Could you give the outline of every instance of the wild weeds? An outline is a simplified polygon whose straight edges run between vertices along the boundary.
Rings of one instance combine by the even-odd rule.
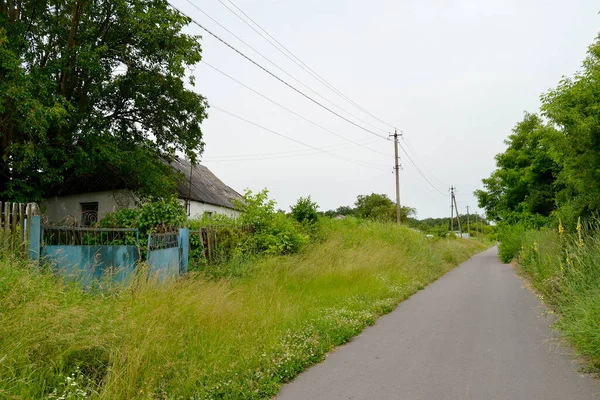
[[[0,398],[42,398],[78,395],[101,399],[193,398],[198,399],[266,399],[275,395],[280,386],[308,367],[322,360],[333,347],[346,342],[404,299],[483,247],[479,243],[462,240],[428,240],[419,233],[396,225],[347,220],[323,222],[324,239],[293,255],[273,256],[249,260],[244,274],[237,278],[209,279],[197,274],[162,283],[138,278],[130,287],[106,292],[90,292],[71,284],[67,284],[47,273],[5,261],[0,264]]]
[[[519,263],[548,303],[557,310],[560,317],[556,325],[564,335],[589,362],[590,366],[596,370],[600,369],[600,298],[600,238],[596,232],[591,231],[584,233],[581,227],[581,222],[578,222],[576,232],[568,233],[560,223],[559,230],[529,231],[524,236],[523,243],[519,256]]]

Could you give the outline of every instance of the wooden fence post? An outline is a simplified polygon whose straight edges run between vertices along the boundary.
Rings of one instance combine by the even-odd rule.
[[[11,249],[13,252],[16,251],[17,245],[17,219],[18,207],[17,203],[12,203],[11,224]]]
[[[5,252],[8,252],[10,248],[10,204],[9,202],[5,202],[4,207],[4,242],[3,244]]]
[[[19,207],[19,224],[18,247],[19,253],[23,255],[24,257],[26,254],[25,249],[25,204],[20,202]]]

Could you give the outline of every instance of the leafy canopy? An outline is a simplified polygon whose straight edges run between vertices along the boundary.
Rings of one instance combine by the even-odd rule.
[[[186,71],[201,60],[200,38],[181,33],[190,20],[171,8],[166,0],[33,0],[0,0],[0,196],[17,200],[39,200],[52,188],[62,183],[66,176],[85,177],[109,171],[120,177],[126,186],[150,193],[164,193],[174,186],[170,171],[159,160],[171,158],[175,151],[181,151],[194,161],[203,148],[201,124],[205,117],[207,104],[204,98],[190,90],[193,80],[186,82]]]
[[[524,120],[518,124],[507,141],[508,149],[496,157],[497,168],[489,178],[483,180],[485,188],[476,192],[481,207],[485,207],[487,214],[497,220],[512,224],[518,221],[533,222],[538,225],[547,221],[549,216],[559,217],[563,222],[575,226],[578,217],[588,217],[600,212],[600,37],[589,49],[581,71],[572,78],[563,78],[559,85],[542,96],[541,116],[526,114]]]
[[[359,195],[355,203],[355,215],[362,218],[386,222],[396,221],[396,204],[385,194],[379,194],[373,193],[368,195]],[[409,207],[401,207],[401,216],[402,220],[406,220],[408,217],[416,214],[416,209]]]

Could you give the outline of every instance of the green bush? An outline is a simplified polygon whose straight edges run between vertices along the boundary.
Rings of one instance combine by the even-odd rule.
[[[141,232],[147,232],[155,230],[159,227],[166,228],[178,228],[184,226],[186,219],[186,212],[183,204],[175,197],[174,197],[143,203],[139,213],[138,222],[138,226]]]
[[[184,207],[176,197],[159,200],[143,202],[139,209],[122,209],[115,212],[108,213],[100,220],[99,225],[102,228],[136,228],[140,230],[140,234],[144,235],[151,231],[161,228],[178,228],[184,226],[186,219],[186,215]]]
[[[498,234],[498,238],[500,242],[499,247],[499,258],[505,263],[509,263],[518,255],[521,248],[523,237],[526,229],[521,225],[516,225],[512,226],[506,225],[501,227]]]
[[[244,252],[273,254],[288,254],[297,252],[308,240],[307,235],[303,234],[301,228],[297,222],[285,214],[275,212],[275,201],[268,199],[268,192],[266,189],[255,194],[248,190],[244,193],[243,200],[237,205],[242,212],[239,218],[240,223],[253,226],[254,230],[254,234],[248,236],[242,245]]]
[[[317,211],[319,207],[316,202],[312,202],[310,195],[307,198],[300,197],[295,205],[291,207],[291,213],[294,219],[298,222],[305,224],[313,224],[317,222],[319,216]]]
[[[102,228],[137,228],[138,226],[139,215],[140,213],[138,209],[122,209],[115,212],[110,212],[105,215],[99,222],[99,226]]]

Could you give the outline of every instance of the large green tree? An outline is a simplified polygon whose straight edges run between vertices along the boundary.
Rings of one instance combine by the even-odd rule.
[[[362,218],[383,221],[396,221],[396,204],[385,194],[380,194],[372,193],[368,195],[359,195],[355,203],[355,209],[354,214]],[[416,214],[416,209],[409,207],[401,207],[401,217],[403,221],[407,218]]]
[[[47,190],[61,183],[65,176],[84,177],[107,171],[114,172],[127,186],[155,193],[168,190],[172,185],[168,170],[159,160],[167,160],[177,151],[182,151],[194,161],[203,148],[201,123],[206,116],[206,100],[189,89],[194,81],[186,79],[188,69],[201,60],[200,38],[181,33],[190,20],[171,8],[166,0],[0,0],[0,197],[18,200],[33,200],[42,198]]]
[[[557,87],[542,96],[541,117],[529,114],[516,127],[507,141],[508,149],[496,157],[497,169],[489,178],[483,180],[485,188],[476,192],[480,206],[485,208],[489,216],[497,220],[513,223],[524,219],[549,216],[553,212],[564,222],[574,225],[579,217],[587,217],[600,213],[600,36],[589,49],[581,71],[572,78],[563,78]]]
[[[559,177],[562,188],[557,197],[557,203],[562,207],[571,208],[574,215],[588,216],[600,211],[600,37],[588,50],[588,56],[584,62],[582,70],[572,78],[564,78],[557,87],[542,96],[542,113],[556,129],[557,133],[554,138],[553,157],[563,167]]]
[[[523,120],[516,125],[513,132],[505,142],[508,146],[505,152],[496,155],[496,162],[497,168],[489,178],[483,179],[484,189],[474,192],[478,198],[479,206],[486,209],[487,216],[498,221],[515,222],[524,218],[548,217],[555,208],[555,181],[560,168],[551,156],[551,149],[552,139],[555,135],[553,130],[545,125],[538,115],[526,113]]]

